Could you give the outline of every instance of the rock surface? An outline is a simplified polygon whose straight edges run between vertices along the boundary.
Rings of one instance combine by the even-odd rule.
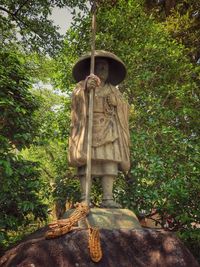
[[[55,239],[45,240],[44,235],[47,229],[46,227],[35,233],[15,247],[6,252],[4,256],[1,258],[0,265],[2,267],[96,267],[169,267],[199,267],[198,263],[187,249],[173,234],[162,231],[145,229],[125,230],[117,230],[101,229],[100,231],[101,243],[103,253],[103,257],[100,262],[96,263],[92,262],[89,254],[88,245],[88,230],[75,230],[65,235]]]

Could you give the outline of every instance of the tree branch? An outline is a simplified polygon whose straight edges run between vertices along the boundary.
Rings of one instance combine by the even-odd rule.
[[[0,5],[0,10],[1,10],[7,13],[12,16],[14,16],[14,13],[11,12],[7,9],[1,6]]]
[[[15,17],[19,11],[31,0],[26,0],[13,14]]]
[[[31,28],[31,26],[26,23],[17,16],[17,14],[22,7],[29,1],[31,0],[27,0],[13,13],[7,9],[1,6],[0,5],[0,10],[1,10],[12,16],[13,20],[17,23],[18,27],[22,30],[22,29],[19,23],[22,23],[25,27],[30,28],[32,32],[41,38],[41,37],[36,31]]]

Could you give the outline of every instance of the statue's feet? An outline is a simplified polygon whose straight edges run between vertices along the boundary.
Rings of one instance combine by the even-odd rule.
[[[100,207],[105,208],[122,208],[120,204],[116,202],[112,199],[105,199],[105,201],[104,199],[100,205]]]

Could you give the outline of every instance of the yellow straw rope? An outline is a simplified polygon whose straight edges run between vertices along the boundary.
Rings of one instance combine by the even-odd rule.
[[[89,212],[89,207],[84,203],[77,203],[75,206],[76,208],[69,218],[65,219],[58,220],[49,224],[50,230],[46,232],[45,237],[47,239],[57,238],[58,237],[62,235],[66,234],[72,230],[73,230],[73,225],[77,223],[80,219],[86,219],[86,221],[89,231],[89,251],[91,259],[95,262],[99,262],[101,260],[102,256],[102,251],[101,247],[99,229],[90,227],[88,220],[86,218]]]

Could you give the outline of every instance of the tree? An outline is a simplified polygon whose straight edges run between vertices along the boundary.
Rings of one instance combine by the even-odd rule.
[[[0,7],[0,27],[1,25],[0,41],[2,49],[0,55],[1,63],[0,74],[1,78],[0,87],[0,120],[1,124],[0,129],[0,139],[1,145],[0,156],[0,181],[1,185],[0,194],[1,195],[0,202],[1,217],[0,222],[0,240],[1,246],[8,245],[14,238],[14,236],[19,236],[20,229],[28,224],[37,220],[45,220],[47,217],[47,203],[49,186],[47,180],[44,179],[39,162],[27,160],[21,156],[21,150],[31,146],[36,137],[39,120],[37,121],[35,114],[40,105],[37,98],[30,91],[32,84],[39,76],[37,72],[40,67],[38,63],[32,55],[29,53],[33,51],[45,54],[54,55],[60,48],[62,44],[62,36],[58,33],[58,29],[49,18],[51,14],[53,7],[65,8],[70,7],[70,8],[79,7],[79,9],[85,9],[84,1],[38,1],[34,2],[29,0],[19,1],[6,0],[1,2]],[[28,51],[29,52],[25,57],[24,52]]]
[[[55,54],[61,47],[62,43],[62,35],[58,31],[59,27],[54,25],[53,21],[49,18],[52,13],[52,9],[55,7],[62,8],[73,8],[77,7],[81,10],[86,10],[87,7],[84,0],[79,1],[75,0],[69,1],[70,0],[41,1],[19,0],[15,1],[11,0],[5,0],[1,1],[0,8],[0,25],[2,30],[1,35],[2,43],[15,42],[18,38],[18,42],[22,43],[24,48],[31,50],[42,52],[46,52],[51,55]]]
[[[19,153],[21,149],[30,145],[33,141],[37,128],[37,123],[34,118],[34,113],[38,107],[38,101],[30,92],[31,83],[29,75],[27,73],[25,61],[23,55],[13,46],[4,46],[0,53],[0,58],[2,63],[0,69],[0,120],[1,124],[0,131],[0,141],[1,145],[0,156],[0,241],[1,246],[6,244],[12,239],[11,232],[18,231],[21,226],[24,226],[37,219],[42,220],[46,219],[47,215],[47,210],[46,199],[42,191],[47,191],[45,183],[40,178],[40,174],[38,170],[38,164],[22,158]]]
[[[157,19],[157,20],[165,25],[165,30],[171,34],[173,38],[177,40],[180,43],[184,44],[187,49],[187,53],[190,57],[191,61],[194,63],[198,62],[200,55],[199,43],[200,25],[200,12],[199,14],[200,5],[199,1],[189,0],[188,1],[182,0],[171,1],[171,0],[156,1],[152,0],[153,1],[146,1],[146,5],[148,13],[153,14]]]
[[[56,213],[61,207],[63,211],[66,202],[78,202],[80,195],[80,188],[78,180],[76,179],[75,172],[69,166],[67,159],[67,142],[69,134],[70,124],[70,101],[69,97],[62,95],[60,91],[53,89],[45,89],[45,85],[42,86],[44,87],[33,90],[34,95],[38,97],[40,101],[40,108],[35,113],[35,117],[39,125],[38,131],[33,143],[30,147],[23,150],[22,154],[25,158],[36,162],[40,162],[40,168],[42,179],[48,183],[49,183],[51,189],[51,193],[49,201],[49,207],[52,211],[54,204],[56,207]]]

